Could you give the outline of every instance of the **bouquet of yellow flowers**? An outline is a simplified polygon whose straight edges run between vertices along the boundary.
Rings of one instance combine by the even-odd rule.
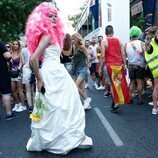
[[[30,118],[34,121],[39,122],[41,119],[43,115],[43,111],[45,110],[46,112],[48,110],[45,104],[43,104],[42,99],[39,97],[44,94],[39,93],[38,97],[35,99],[35,107],[33,111],[30,115]]]

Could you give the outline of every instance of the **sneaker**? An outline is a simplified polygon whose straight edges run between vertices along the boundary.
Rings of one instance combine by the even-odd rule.
[[[11,115],[7,115],[6,118],[7,121],[11,120],[17,117],[18,115],[18,113],[12,112],[12,114]]]
[[[95,82],[93,86],[96,88],[98,87],[97,83]]]
[[[84,99],[84,106],[83,104],[84,109],[90,109],[91,108],[90,104],[91,100],[92,99],[88,97],[85,101]]]
[[[33,106],[29,106],[28,109],[29,112],[31,113],[33,110]]]
[[[16,111],[19,107],[20,105],[21,107],[21,103],[17,104],[15,104],[14,109],[13,107],[12,111]]]
[[[98,86],[100,87],[96,87],[96,90],[104,90],[106,88],[103,86]]]
[[[157,115],[158,113],[158,109],[153,108],[152,110],[152,114],[155,115]]]
[[[153,102],[149,102],[149,105],[153,106]]]
[[[112,94],[108,91],[109,92],[104,93],[104,97],[110,97],[111,95]]]
[[[19,106],[17,110],[14,111],[18,112],[21,112],[26,110],[27,109],[26,106],[21,106],[23,105]]]
[[[88,149],[92,147],[93,145],[93,143],[92,138],[91,138],[87,136],[86,137],[81,143],[78,147],[80,149]]]
[[[149,105],[153,106],[153,101],[148,103],[150,104]],[[157,100],[157,104],[158,106],[158,102]]]
[[[143,99],[139,99],[137,103],[139,105],[145,104],[143,103],[145,102],[141,100]]]
[[[116,113],[120,111],[120,106],[119,105],[117,106],[112,108],[111,112],[114,113]]]
[[[86,105],[88,106],[84,106],[84,110],[86,110],[91,109],[91,105]]]
[[[88,84],[86,82],[85,87],[85,89],[88,89]]]

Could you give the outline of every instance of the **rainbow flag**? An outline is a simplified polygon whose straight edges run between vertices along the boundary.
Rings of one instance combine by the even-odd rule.
[[[124,104],[126,104],[130,102],[129,91],[127,84],[125,75],[125,71],[122,66],[107,66],[109,76],[110,76],[112,84],[112,88],[114,97],[113,100],[114,98],[115,103]]]

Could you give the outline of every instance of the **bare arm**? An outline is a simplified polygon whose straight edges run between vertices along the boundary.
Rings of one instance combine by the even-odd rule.
[[[5,52],[4,54],[3,52],[3,56],[8,62],[11,58],[11,56],[10,52]]]
[[[108,44],[107,40],[103,41],[102,41],[100,46],[101,56],[99,66],[99,71],[100,73],[103,66],[105,55],[105,51],[108,46]]]
[[[87,51],[87,48],[85,46],[81,46],[81,49],[84,54],[86,57],[87,65],[89,65],[89,59]]]
[[[123,63],[124,67],[126,64],[126,56],[124,47],[121,41],[119,41],[120,43],[121,52]]]
[[[49,46],[51,42],[49,41],[51,41],[49,36],[43,35],[40,40],[39,44],[33,55],[31,56],[30,60],[30,64],[33,71],[37,80],[37,82],[38,90],[41,91],[42,85],[42,79],[39,72],[39,63],[38,58],[44,53],[45,49]],[[38,84],[39,82],[39,86]]]
[[[19,64],[18,69],[21,70],[23,66],[22,56],[20,54],[20,60]]]

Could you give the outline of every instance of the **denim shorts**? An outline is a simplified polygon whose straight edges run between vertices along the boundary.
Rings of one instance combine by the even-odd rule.
[[[109,74],[108,73],[107,66],[104,66],[103,70],[104,70],[105,79],[107,80],[108,84],[111,84],[111,80]]]
[[[75,77],[77,78],[79,76],[83,79],[85,79],[87,76],[87,67],[78,67],[76,68],[75,69]]]
[[[70,62],[66,63],[64,63],[65,68],[66,68],[69,73],[72,73],[72,63]]]

